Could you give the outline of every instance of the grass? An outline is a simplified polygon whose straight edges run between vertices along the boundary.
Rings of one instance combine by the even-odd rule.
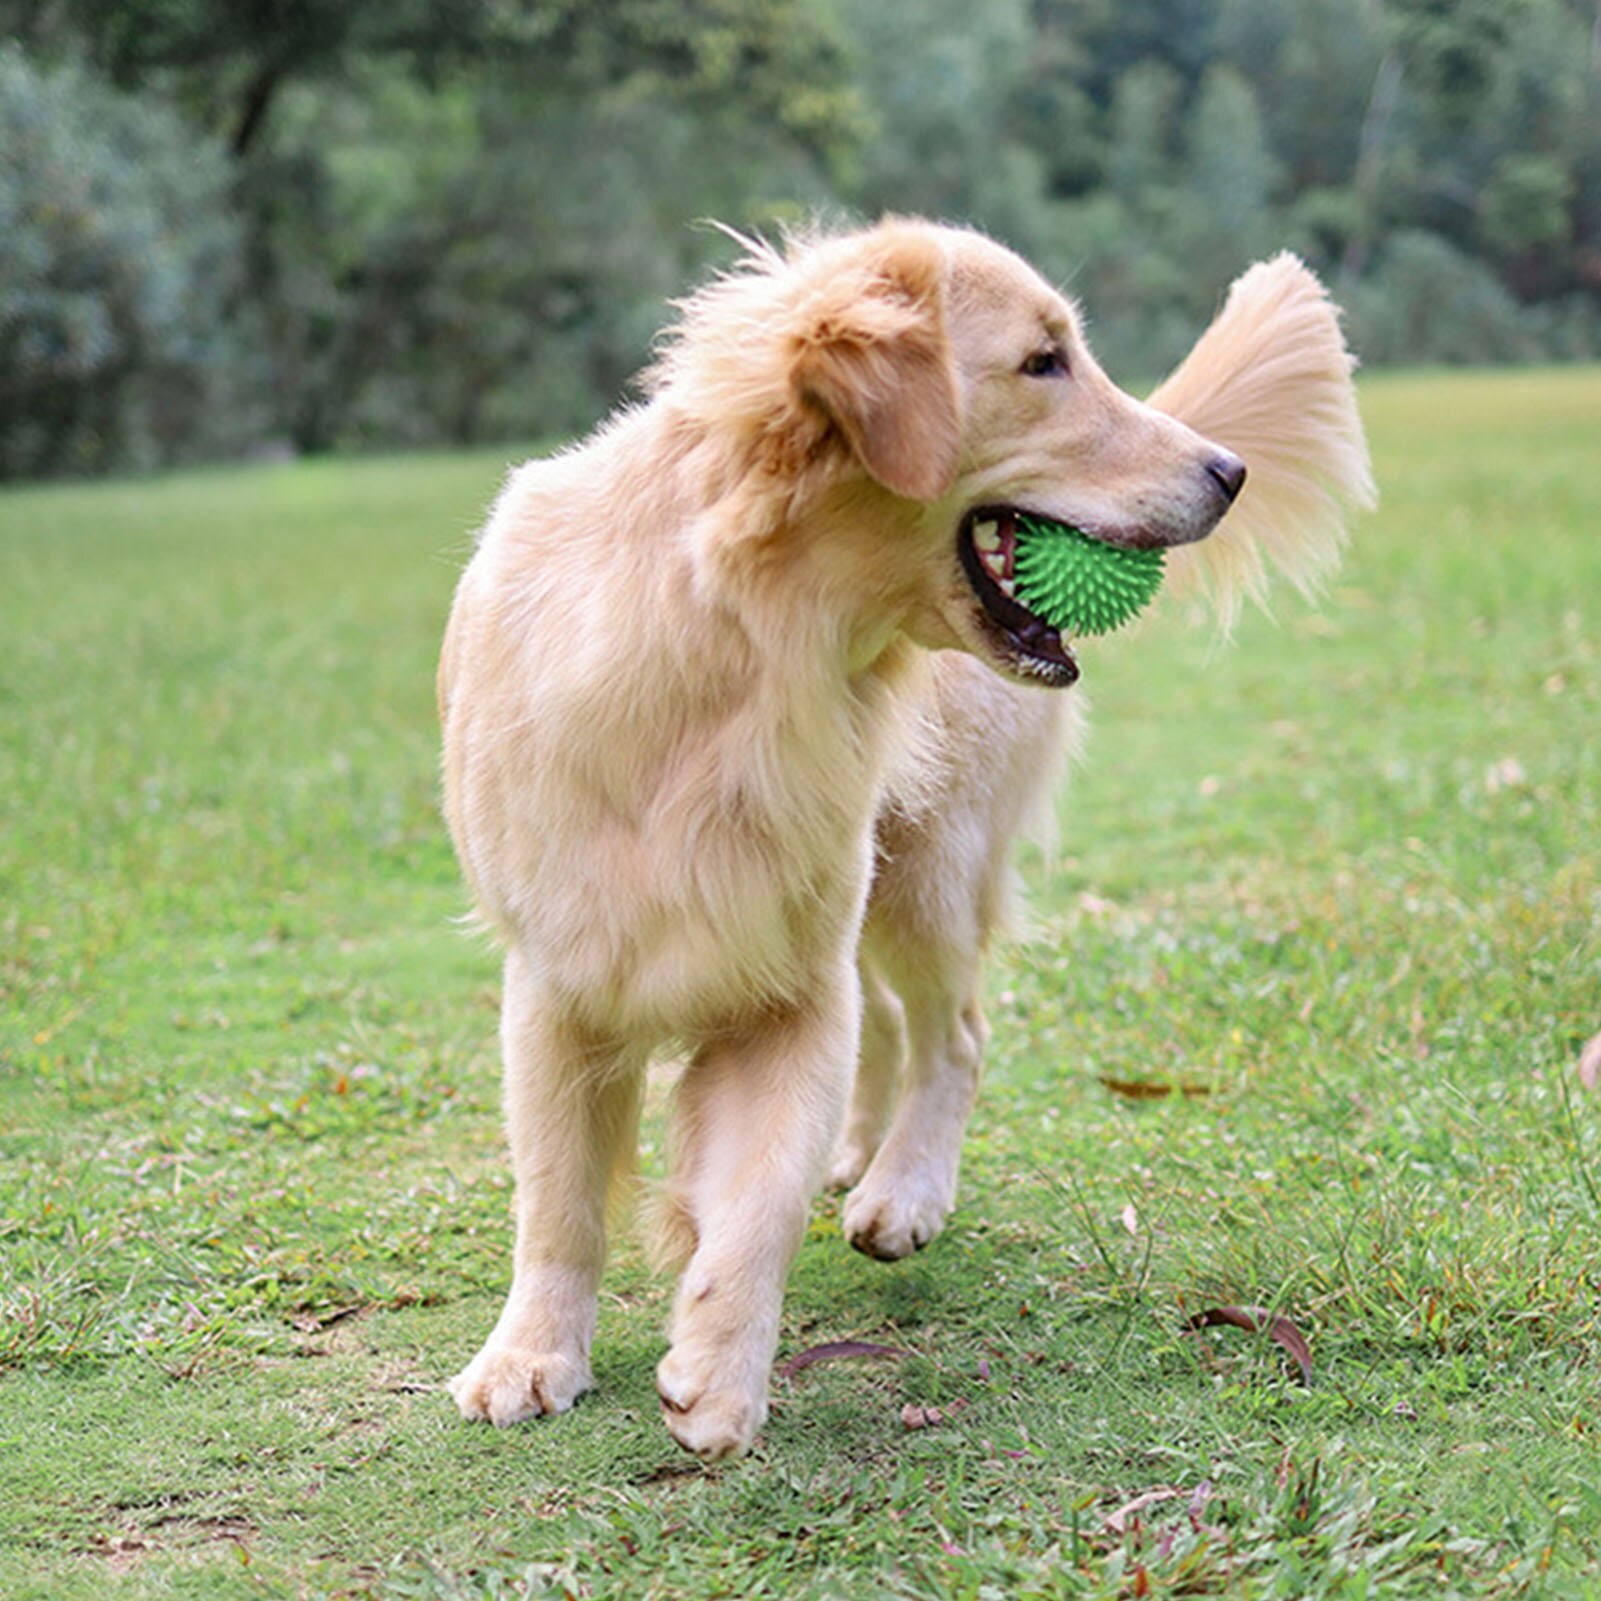
[[[509,1188],[497,1125],[493,956],[451,926],[463,902],[436,807],[431,667],[452,581],[500,465],[487,457],[309,464],[0,495],[0,1459],[0,1593],[10,1597],[1011,1597],[1163,1594],[1601,1596],[1601,1107],[1573,1079],[1578,1048],[1601,1024],[1601,373],[1379,378],[1363,392],[1385,498],[1323,608],[1246,620],[1232,649],[1172,617],[1085,656],[1098,721],[1092,759],[1063,795],[1063,857],[1031,864],[1040,934],[995,964],[992,1057],[953,1224],[919,1259],[884,1268],[842,1246],[836,1201],[821,1200],[790,1287],[781,1355],[837,1338],[894,1344],[904,1359],[822,1364],[785,1381],[755,1457],[711,1472],[677,1453],[657,1420],[652,1378],[668,1291],[624,1238],[604,1287],[595,1392],[569,1418],[503,1433],[462,1425],[439,1388],[487,1330],[507,1273]],[[1311,1341],[1313,1382],[1296,1383],[1273,1344],[1229,1328],[1186,1334],[1190,1314],[1232,1302],[1273,1308]],[[905,1407],[939,1408],[941,1422],[908,1428]]]

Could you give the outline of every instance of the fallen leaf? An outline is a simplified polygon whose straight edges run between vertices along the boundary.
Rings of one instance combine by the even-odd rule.
[[[1181,1497],[1186,1493],[1181,1489],[1169,1486],[1157,1486],[1142,1493],[1108,1515],[1104,1521],[1104,1526],[1118,1534],[1124,1533],[1129,1519],[1150,1506]]]
[[[1137,1209],[1131,1201],[1123,1208],[1121,1215],[1121,1220],[1128,1234],[1132,1237],[1138,1237],[1139,1230]]]
[[[1298,1367],[1303,1384],[1311,1385],[1313,1367],[1309,1347],[1305,1339],[1287,1318],[1270,1314],[1265,1308],[1255,1307],[1226,1306],[1206,1310],[1191,1317],[1186,1324],[1190,1331],[1212,1326],[1232,1326],[1250,1333],[1260,1332],[1265,1326],[1270,1338],[1290,1356]]]
[[[1099,1076],[1099,1082],[1110,1091],[1126,1098],[1137,1100],[1162,1098],[1175,1094],[1191,1097],[1210,1095],[1211,1091],[1210,1085],[1192,1082],[1171,1083],[1163,1081],[1118,1079],[1107,1076]]]
[[[1587,1091],[1594,1092],[1601,1083],[1601,1033],[1597,1033],[1582,1049],[1578,1062],[1578,1075],[1581,1086]]]
[[[339,1322],[362,1313],[367,1309],[362,1304],[352,1304],[314,1312],[310,1311],[291,1316],[290,1322],[301,1333],[314,1334]]]
[[[938,1406],[924,1406],[914,1403],[907,1403],[901,1408],[900,1418],[902,1425],[910,1431],[939,1426],[970,1404],[965,1398],[958,1398],[942,1408]]]
[[[655,1484],[683,1477],[697,1476],[704,1471],[699,1461],[689,1461],[676,1458],[674,1460],[658,1465],[636,1478],[633,1482],[643,1485]]]
[[[821,1344],[802,1351],[780,1366],[778,1376],[787,1380],[808,1367],[829,1361],[858,1358],[901,1358],[908,1354],[904,1350],[875,1343],[858,1341],[840,1341]]]

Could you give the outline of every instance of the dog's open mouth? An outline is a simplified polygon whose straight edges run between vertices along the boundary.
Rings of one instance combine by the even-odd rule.
[[[980,602],[998,648],[1018,671],[1045,685],[1064,688],[1079,679],[1079,668],[1073,653],[1057,629],[1032,612],[1017,599],[1015,566],[1019,508],[998,506],[976,508],[964,517],[958,536],[958,552],[966,577]]]

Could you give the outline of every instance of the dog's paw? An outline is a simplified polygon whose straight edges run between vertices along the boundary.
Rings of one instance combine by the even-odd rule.
[[[758,1384],[722,1382],[704,1362],[675,1346],[657,1367],[657,1387],[666,1426],[678,1444],[704,1460],[713,1461],[746,1454],[769,1414],[764,1371]]]
[[[463,1371],[449,1381],[448,1387],[463,1417],[506,1427],[534,1417],[566,1411],[592,1383],[587,1365],[558,1353],[486,1346]]]
[[[871,1172],[846,1199],[841,1222],[847,1242],[862,1253],[883,1261],[899,1260],[924,1247],[941,1232],[954,1202],[944,1187],[908,1178],[891,1187],[874,1182]]]

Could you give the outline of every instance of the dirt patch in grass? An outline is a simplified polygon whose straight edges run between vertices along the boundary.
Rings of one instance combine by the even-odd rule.
[[[114,1572],[127,1572],[154,1555],[205,1554],[222,1545],[233,1545],[248,1561],[248,1548],[258,1535],[258,1528],[249,1520],[236,1514],[202,1514],[184,1509],[194,1497],[178,1494],[163,1496],[149,1504],[114,1507],[107,1521],[115,1524],[81,1547],[83,1554],[102,1559]]]

